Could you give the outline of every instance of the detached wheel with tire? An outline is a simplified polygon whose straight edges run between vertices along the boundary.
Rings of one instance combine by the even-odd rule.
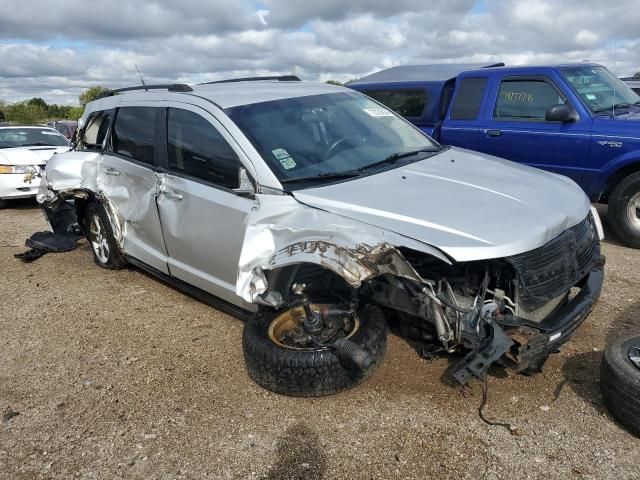
[[[338,305],[313,303],[308,306],[316,319],[321,319],[312,333],[305,321],[308,317],[303,306],[277,311],[266,309],[260,311],[246,322],[243,335],[243,348],[246,367],[250,377],[263,388],[280,394],[294,396],[320,396],[333,394],[357,385],[370,376],[381,363],[386,352],[387,332],[386,320],[381,308],[368,304],[353,312]]]
[[[608,206],[608,219],[613,229],[626,245],[636,248],[640,248],[640,172],[628,176],[621,181],[614,189],[609,197]]]
[[[604,403],[616,420],[634,434],[640,437],[640,334],[621,338],[606,349],[602,357],[600,385]]]
[[[86,207],[84,225],[87,238],[91,246],[95,263],[102,268],[111,269],[123,269],[126,265],[126,261],[118,245],[112,230],[111,223],[103,205],[99,203],[92,203]]]

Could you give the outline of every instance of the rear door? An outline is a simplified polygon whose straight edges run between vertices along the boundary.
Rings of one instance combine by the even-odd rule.
[[[586,115],[581,115],[579,121],[568,123],[545,121],[545,115],[548,108],[556,104],[566,104],[568,100],[554,79],[545,75],[533,76],[500,76],[492,87],[487,107],[485,111],[478,142],[478,150],[487,153],[568,176],[579,182],[588,157],[591,125],[591,119]],[[570,105],[578,110],[578,105]]]
[[[479,119],[487,88],[488,80],[486,76],[475,75],[467,77],[463,77],[459,80],[448,115],[441,126],[439,142],[443,144],[472,149],[477,149],[478,145]]]
[[[166,131],[164,170],[167,172],[158,199],[158,206],[168,253],[169,270],[171,275],[236,305],[248,307],[235,293],[239,260],[246,228],[247,217],[256,202],[233,191],[239,187],[240,158],[243,154],[221,124],[208,112],[198,106],[172,103],[164,110]]]
[[[163,273],[168,273],[166,248],[164,243],[156,201],[159,185],[159,178],[156,172],[156,162],[158,137],[161,133],[159,125],[162,109],[150,105],[146,106],[121,106],[116,111],[111,133],[104,152],[99,175],[107,196],[124,222],[124,252]]]

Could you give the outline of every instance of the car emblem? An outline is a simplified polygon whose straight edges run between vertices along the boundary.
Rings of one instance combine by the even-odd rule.
[[[640,346],[632,346],[629,351],[628,354],[630,360],[636,367],[640,369]]]

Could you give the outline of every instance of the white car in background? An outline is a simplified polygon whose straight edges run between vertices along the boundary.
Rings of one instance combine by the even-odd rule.
[[[40,181],[24,181],[27,175],[39,172],[53,154],[69,151],[71,146],[69,141],[55,129],[44,126],[0,126],[0,208],[7,207],[7,199],[13,199],[35,197]]]

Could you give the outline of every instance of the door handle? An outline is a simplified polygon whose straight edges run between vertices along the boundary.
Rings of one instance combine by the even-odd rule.
[[[173,200],[179,201],[183,199],[183,195],[173,191],[169,190],[163,190],[162,193],[164,195],[168,198],[175,199]]]
[[[113,168],[106,168],[105,170],[105,174],[109,175],[118,176],[120,175],[120,171],[117,170]]]
[[[501,130],[493,129],[489,130],[485,130],[486,135],[492,137],[496,137],[501,136]]]

